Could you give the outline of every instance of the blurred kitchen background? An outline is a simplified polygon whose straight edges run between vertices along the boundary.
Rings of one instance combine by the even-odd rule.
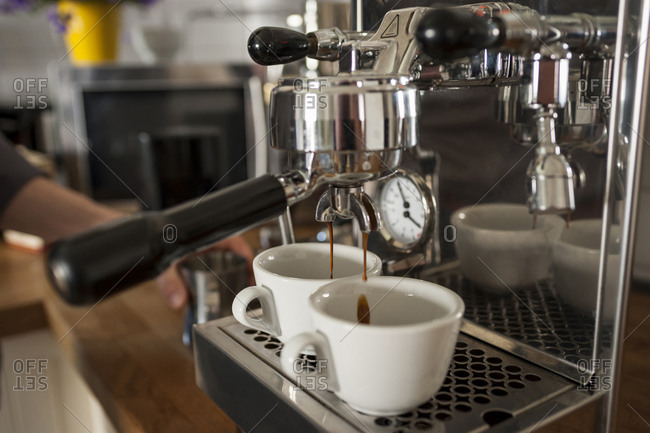
[[[123,2],[118,57],[112,65],[92,69],[71,67],[61,35],[50,22],[47,7],[35,12],[0,15],[0,124],[0,128],[12,141],[47,155],[54,163],[54,175],[59,181],[82,191],[99,200],[113,202],[134,210],[166,207],[193,196],[198,196],[221,178],[220,187],[269,171],[277,171],[284,163],[276,152],[267,149],[266,95],[283,72],[281,67],[262,68],[253,64],[247,55],[246,44],[250,32],[260,26],[292,27],[298,30],[327,27],[347,14],[348,1],[242,0],[160,0],[151,5]],[[650,229],[646,223],[650,218],[650,152],[646,151],[635,263],[635,277],[650,281]],[[219,166],[203,166],[199,172],[188,170],[165,170],[172,162],[213,160],[216,152]],[[89,153],[96,153],[107,166],[120,167],[119,179],[104,168]],[[36,109],[25,109],[30,96],[46,97],[36,101]],[[222,146],[226,143],[241,142],[241,146]],[[27,89],[31,78],[34,88]],[[109,104],[111,117],[106,116]],[[181,192],[178,185],[186,185]]]

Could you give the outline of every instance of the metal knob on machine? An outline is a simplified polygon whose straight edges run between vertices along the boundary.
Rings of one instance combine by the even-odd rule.
[[[437,60],[450,60],[474,55],[480,50],[497,46],[503,42],[503,28],[497,20],[483,18],[465,9],[455,8],[457,9],[447,8],[443,9],[433,9],[424,16],[417,27],[416,37],[422,46],[422,50],[430,57]]]
[[[251,58],[257,63],[265,66],[289,63],[307,57],[322,60],[332,61],[338,59],[342,43],[349,39],[363,36],[359,32],[342,31],[337,28],[319,30],[306,34],[288,29],[273,27],[262,27],[253,31],[248,41],[248,51]]]

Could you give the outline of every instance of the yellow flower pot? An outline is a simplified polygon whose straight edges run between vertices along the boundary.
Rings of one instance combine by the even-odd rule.
[[[66,17],[66,28],[64,35],[68,56],[74,65],[91,65],[99,63],[115,61],[117,55],[119,30],[121,18],[121,10],[119,4],[103,1],[59,1],[57,9],[59,16]]]

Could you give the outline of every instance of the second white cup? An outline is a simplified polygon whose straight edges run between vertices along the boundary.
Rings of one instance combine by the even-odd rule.
[[[233,315],[243,325],[269,333],[284,342],[296,335],[313,329],[308,309],[308,298],[315,291],[324,285],[343,278],[355,277],[361,281],[363,272],[363,250],[356,247],[334,244],[334,279],[330,279],[330,248],[328,243],[296,243],[268,249],[257,255],[253,262],[253,270],[257,285],[246,288],[237,294],[232,306]],[[371,252],[367,252],[367,276],[376,276],[381,274],[382,266],[381,259]],[[249,316],[246,311],[249,304],[255,299],[259,299],[262,309],[262,318],[256,318]]]
[[[285,344],[281,354],[282,369],[289,375],[297,378],[301,367],[300,353],[307,347],[314,347],[319,362],[315,382],[333,392],[354,409],[372,415],[393,415],[409,411],[431,398],[443,383],[453,354],[464,310],[464,303],[457,294],[437,284],[409,278],[378,276],[364,282],[345,279],[325,285],[309,297],[309,307],[314,323],[315,332],[302,333]],[[365,317],[369,318],[370,324],[359,323],[358,300],[361,294],[366,297],[369,311]]]

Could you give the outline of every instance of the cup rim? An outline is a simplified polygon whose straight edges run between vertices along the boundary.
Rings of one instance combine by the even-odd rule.
[[[600,256],[600,238],[598,244],[598,248],[592,248],[583,246],[578,244],[574,242],[570,242],[566,239],[562,239],[562,235],[564,234],[564,229],[561,236],[554,242],[554,248],[562,248],[573,252],[577,254],[584,254],[595,255]],[[576,220],[571,223],[573,227],[581,227],[586,228],[591,225],[595,225],[597,220],[598,219],[586,219],[582,220]],[[602,220],[598,220],[602,224]],[[599,232],[599,238],[601,233]]]
[[[591,254],[600,254],[600,241],[602,237],[602,219],[589,218],[591,219],[585,219],[575,220],[571,222],[571,228],[578,229],[578,230],[591,229],[591,226],[595,226],[599,225],[600,227],[598,231],[599,235],[599,242],[597,248],[586,247],[574,242],[570,242],[562,237],[565,233],[565,229],[563,229],[562,233],[558,239],[554,243],[556,247],[565,248],[582,252],[587,252]]]
[[[329,244],[316,242],[302,242],[277,246],[265,250],[256,255],[253,261],[253,268],[258,269],[268,275],[292,281],[304,281],[304,280],[316,282],[320,281],[325,282],[332,282],[333,280],[329,278],[318,278],[308,279],[280,274],[269,270],[261,266],[260,262],[263,257],[278,250],[289,248],[297,248],[306,246],[310,248],[322,248],[326,247],[329,251]],[[376,272],[377,268],[380,272],[382,268],[382,260],[374,253],[367,250],[367,273]],[[364,251],[359,247],[335,243],[335,248],[342,248],[348,251]],[[334,278],[334,282],[342,279],[360,277],[364,272],[343,277]],[[374,266],[371,260],[374,260]],[[337,254],[335,250],[335,256]]]
[[[389,293],[395,290],[400,291],[406,291],[398,289],[400,283],[406,280],[418,287],[417,291],[424,293],[428,293],[434,290],[445,293],[453,299],[457,303],[453,309],[441,317],[426,321],[416,323],[399,325],[365,326],[358,328],[359,323],[343,319],[326,313],[315,306],[316,299],[323,296],[325,292],[332,290],[345,290],[349,293],[348,284],[357,284],[360,282],[353,277],[343,278],[325,285],[321,287],[309,296],[308,303],[311,312],[329,320],[341,325],[361,329],[365,332],[378,333],[391,332],[402,332],[407,330],[410,332],[415,332],[446,325],[458,320],[462,319],[465,311],[465,304],[461,297],[453,291],[441,285],[431,282],[412,278],[389,276],[372,276],[365,282],[370,284],[378,281],[391,286]],[[435,304],[435,299],[428,299]]]
[[[584,219],[573,220],[569,229],[574,228],[574,232],[582,230],[590,230],[596,228],[598,229],[594,232],[598,234],[599,240],[597,248],[587,247],[574,242],[570,242],[563,237],[567,228],[563,229],[562,233],[558,239],[554,241],[554,247],[567,249],[575,252],[592,254],[596,255],[600,255],[602,238],[602,224],[603,222],[601,218],[588,218]],[[608,249],[611,249],[613,245],[618,245],[620,250],[620,226],[618,225],[614,225],[610,227],[608,245]],[[619,232],[617,233],[612,233],[612,228],[616,228]],[[608,253],[608,255],[618,255],[621,253]]]
[[[509,233],[518,233],[522,234],[529,233],[534,233],[542,231],[547,231],[564,223],[563,219],[556,215],[550,214],[542,214],[538,215],[539,224],[534,228],[518,230],[508,230],[487,228],[478,226],[459,216],[462,214],[469,214],[478,212],[483,209],[490,208],[506,208],[522,210],[527,209],[526,205],[514,203],[483,203],[485,204],[472,205],[463,207],[453,212],[450,219],[452,225],[465,227],[472,230],[481,232],[502,234]]]

